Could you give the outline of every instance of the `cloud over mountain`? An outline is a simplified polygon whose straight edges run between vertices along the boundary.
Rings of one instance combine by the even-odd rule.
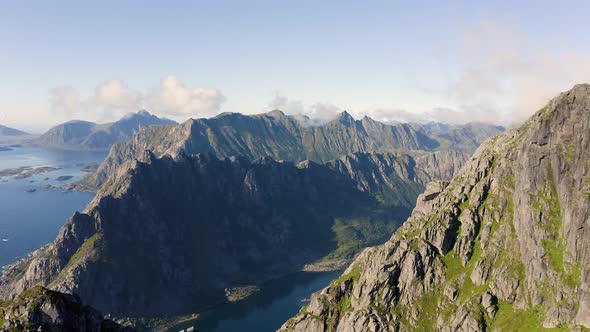
[[[174,117],[199,117],[213,115],[218,112],[221,106],[227,99],[220,90],[212,88],[196,87],[190,87],[173,75],[166,75],[156,85],[144,92],[130,89],[125,81],[118,79],[108,80],[97,85],[92,95],[83,96],[78,89],[72,86],[61,86],[49,90],[49,100],[52,111],[70,117],[81,116],[85,118],[90,117],[102,120],[109,120],[120,117],[124,113],[132,112],[142,108],[147,108],[154,112]]]

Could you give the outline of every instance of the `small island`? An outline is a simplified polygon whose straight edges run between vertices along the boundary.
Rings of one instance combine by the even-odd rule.
[[[81,171],[88,173],[92,173],[96,172],[99,167],[99,164],[97,163],[91,163],[81,168]]]
[[[24,167],[12,168],[8,169],[0,170],[0,178],[5,177],[9,177],[13,176],[16,179],[22,179],[30,177],[34,175],[40,174],[57,170],[62,169],[57,167],[42,167],[22,166]]]
[[[58,177],[54,180],[61,181],[65,181],[69,180],[73,178],[73,176],[67,175],[63,175]]]

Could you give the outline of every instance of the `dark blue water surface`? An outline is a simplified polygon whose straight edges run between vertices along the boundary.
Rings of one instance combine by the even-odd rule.
[[[327,286],[331,281],[339,276],[340,272],[313,273],[309,272],[299,272],[270,282],[262,286],[261,291],[240,302],[220,305],[202,314],[197,320],[185,323],[170,330],[179,331],[193,325],[198,332],[263,331],[276,331],[283,323],[296,314],[305,303],[301,300],[308,298],[311,294]]]
[[[16,179],[12,177],[0,177],[0,266],[11,263],[45,244],[54,240],[60,227],[68,220],[75,211],[82,211],[92,198],[94,194],[78,192],[65,192],[60,190],[41,188],[44,184],[62,185],[79,179],[84,173],[80,170],[83,166],[93,162],[100,163],[107,153],[101,152],[79,152],[26,147],[19,147],[12,150],[0,152],[0,170],[25,166],[57,166],[63,169],[36,175],[22,179]],[[56,178],[63,175],[74,177],[69,181],[57,181]],[[34,189],[36,192],[27,192],[26,189]]]

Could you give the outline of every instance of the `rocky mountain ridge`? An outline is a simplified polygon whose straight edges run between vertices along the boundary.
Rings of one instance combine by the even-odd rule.
[[[452,182],[435,182],[420,197],[411,216],[385,245],[366,249],[341,276],[328,287],[312,296],[310,304],[281,328],[287,331],[528,331],[546,328],[578,331],[590,329],[590,235],[588,228],[590,212],[590,86],[584,83],[558,96],[519,128],[500,135],[483,145]]]
[[[436,150],[441,147],[440,142],[426,134],[422,129],[416,129],[408,124],[388,125],[366,117],[358,121],[345,112],[332,121],[320,126],[303,125],[297,118],[277,110],[272,112],[256,115],[244,115],[237,113],[225,113],[211,119],[192,119],[176,126],[156,127],[148,127],[133,136],[130,141],[114,145],[106,159],[95,174],[90,175],[79,184],[81,189],[97,190],[124,161],[136,158],[146,150],[153,151],[156,156],[170,155],[174,157],[179,153],[212,153],[222,158],[240,155],[252,159],[269,156],[277,160],[301,161],[312,160],[321,163],[336,159],[344,155],[357,152],[404,152],[413,151],[416,155],[428,151]],[[471,154],[470,146],[466,150],[454,149]]]

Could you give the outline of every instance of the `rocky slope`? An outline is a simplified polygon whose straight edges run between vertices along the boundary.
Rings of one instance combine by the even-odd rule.
[[[0,126],[0,136],[23,136],[28,135],[26,132],[16,129],[1,125]]]
[[[519,128],[498,136],[484,144],[452,182],[433,183],[420,197],[412,215],[387,243],[364,251],[338,280],[312,297],[310,304],[283,326],[283,330],[306,331],[532,331],[549,328],[560,330],[581,330],[590,328],[590,229],[590,85],[577,85],[571,90],[561,94]]]
[[[49,290],[40,286],[36,286],[21,293],[14,301],[6,302],[0,302],[0,331],[26,331],[83,331],[90,332],[131,331],[131,329],[125,328],[112,321],[106,319],[97,311],[81,303],[78,297]]]
[[[33,144],[45,147],[70,149],[81,150],[109,150],[112,145],[118,142],[123,142],[128,140],[143,127],[155,125],[176,124],[171,120],[159,118],[145,111],[138,112],[129,114],[116,122],[103,124],[98,124],[91,122],[74,120],[59,125],[52,128],[38,138],[34,140]]]
[[[219,159],[209,154],[167,156],[158,158],[148,150],[139,159],[125,162],[104,185],[83,213],[76,213],[61,230],[54,242],[36,251],[29,257],[5,268],[0,284],[0,297],[9,300],[23,290],[38,284],[60,291],[79,294],[83,301],[104,312],[119,315],[179,314],[224,300],[224,288],[255,284],[274,277],[299,270],[306,264],[326,257],[336,259],[351,258],[363,247],[380,243],[410,214],[414,199],[432,178],[427,168],[448,169],[440,174],[451,174],[458,166],[457,156],[442,152],[418,158],[400,154],[352,154],[326,165],[305,161],[297,165],[290,162],[277,162],[268,157],[250,161],[244,158]]]
[[[189,154],[206,152],[214,154],[221,158],[237,155],[253,158],[269,156],[277,160],[287,160],[297,162],[304,160],[312,160],[320,163],[336,159],[346,154],[361,152],[426,151],[440,148],[439,142],[426,134],[422,129],[414,129],[411,125],[405,124],[387,125],[366,117],[360,120],[353,119],[348,113],[344,112],[336,119],[321,126],[311,126],[303,124],[296,117],[284,115],[280,110],[263,114],[249,116],[236,113],[226,113],[210,119],[191,119],[177,126],[144,128],[128,142],[116,144],[96,173],[85,178],[81,183],[80,188],[95,190],[103,184],[119,165],[142,154],[144,150],[152,150],[158,157],[167,154],[174,156],[181,152]]]

